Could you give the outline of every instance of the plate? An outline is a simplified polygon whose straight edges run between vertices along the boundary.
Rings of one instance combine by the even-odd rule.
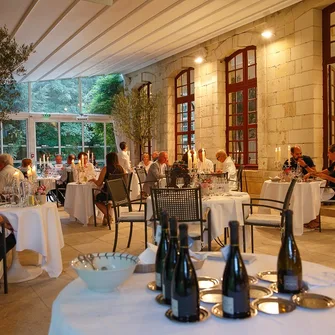
[[[157,295],[155,299],[156,301],[157,302],[162,305],[171,305],[171,304],[166,302],[164,298],[163,294],[158,294],[160,295]]]
[[[292,296],[292,301],[298,306],[310,309],[325,309],[332,308],[335,306],[335,302],[332,298],[322,295],[310,293],[301,293]]]
[[[199,320],[195,321],[196,322],[201,322],[207,320],[210,315],[209,311],[203,307],[201,305],[200,307],[200,311]],[[174,317],[172,313],[172,309],[168,309],[165,314],[165,315],[169,320],[180,323],[187,323],[189,322],[180,321],[176,318]]]
[[[268,298],[269,297],[273,295],[273,291],[270,289],[269,288],[257,285],[250,285],[250,299]]]
[[[258,310],[264,313],[269,314],[282,314],[292,312],[296,307],[296,306],[292,301],[280,298],[275,297],[271,297],[269,298],[265,298],[257,299],[252,302],[252,306]]]
[[[153,282],[150,282],[147,284],[147,288],[152,291],[161,291],[159,290],[158,290],[156,286],[156,282],[155,281],[151,281]]]
[[[219,304],[214,305],[211,311],[213,315],[219,318],[222,318],[234,320],[231,318],[227,318],[223,316],[222,305],[222,303],[217,303]],[[251,312],[250,317],[247,318],[253,317],[257,315],[257,309],[254,307],[250,305],[250,312]],[[242,319],[237,319],[240,320]]]
[[[277,282],[277,271],[271,270],[267,271],[264,271],[257,273],[256,277],[261,280],[269,282]]]
[[[273,283],[268,287],[275,293],[279,293],[278,290],[277,286],[277,282]],[[301,293],[304,293],[308,291],[309,289],[309,288],[306,282],[303,281],[301,291]],[[280,292],[280,294],[293,294],[291,293],[290,293]]]
[[[201,290],[211,288],[219,284],[220,283],[218,279],[211,277],[204,276],[200,276],[196,278],[198,279],[198,280],[199,290]]]
[[[199,297],[202,302],[213,304],[217,304],[222,302],[222,289],[220,288],[208,288],[210,289],[205,289],[199,292]]]

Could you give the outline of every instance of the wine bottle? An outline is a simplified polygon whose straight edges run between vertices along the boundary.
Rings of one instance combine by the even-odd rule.
[[[228,318],[239,319],[250,317],[250,298],[249,279],[239,248],[239,240],[238,235],[239,223],[236,221],[229,221],[230,231],[230,241],[231,241],[229,254],[223,274],[222,293],[222,302],[223,316]]]
[[[199,290],[197,278],[195,270],[189,254],[188,243],[188,228],[187,224],[181,224],[179,227],[180,252],[173,276],[171,287],[171,305],[174,318],[182,322],[194,322],[199,320],[200,313],[199,300]]]
[[[302,264],[300,254],[296,243],[294,238],[293,231],[292,219],[293,213],[291,210],[285,210],[283,214],[285,219],[285,228],[281,246],[278,257],[277,264],[277,280],[278,292],[283,293],[300,293],[302,286]]]
[[[175,267],[178,259],[179,254],[179,250],[177,232],[177,218],[173,217],[169,219],[170,225],[170,235],[169,246],[167,254],[164,263],[163,267],[162,280],[163,295],[164,299],[167,304],[171,304],[171,284]]]
[[[168,218],[168,214],[166,211],[162,211],[160,217],[160,222],[162,229],[161,237],[156,254],[155,269],[156,289],[161,291],[162,289],[162,275],[164,259],[165,259],[168,249],[169,243],[168,222],[169,216]]]

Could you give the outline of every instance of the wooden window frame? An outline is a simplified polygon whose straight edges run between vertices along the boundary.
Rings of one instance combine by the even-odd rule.
[[[229,135],[230,131],[242,130],[243,138],[243,161],[239,162],[242,155],[237,153],[237,161],[234,162],[236,166],[242,165],[246,168],[251,169],[258,169],[258,141],[257,130],[258,126],[257,121],[258,117],[257,104],[257,61],[256,46],[250,46],[235,52],[225,59],[226,79],[226,150],[227,154],[234,158],[233,152],[229,148],[230,142],[239,142],[235,140],[229,140]],[[242,126],[229,126],[229,93],[243,91],[243,119],[244,121]],[[229,71],[228,65],[230,60],[231,60],[239,54],[243,54],[243,67],[242,65],[243,73],[243,80],[237,83],[233,83],[229,84],[229,73],[237,69]],[[256,92],[255,101],[256,124],[248,125],[248,102],[249,101],[248,92],[250,88],[255,88]],[[256,146],[256,164],[250,164],[249,162],[248,133],[249,129],[256,129],[256,140],[255,138]],[[248,50],[255,50],[255,63],[248,66]],[[252,66],[255,65],[255,78],[248,79],[248,67]]]

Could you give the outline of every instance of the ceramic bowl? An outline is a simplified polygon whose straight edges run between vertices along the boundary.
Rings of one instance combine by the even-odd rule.
[[[71,265],[78,275],[87,285],[89,289],[98,292],[109,292],[113,291],[124,282],[132,275],[139,260],[137,256],[123,253],[94,253],[89,255],[92,257],[92,264],[98,270],[94,270],[88,261],[79,260],[78,257],[71,261]],[[86,254],[84,257],[88,258]]]

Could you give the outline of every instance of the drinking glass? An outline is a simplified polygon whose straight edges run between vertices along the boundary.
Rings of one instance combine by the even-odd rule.
[[[176,184],[178,188],[182,188],[184,184],[184,178],[179,178],[181,177],[177,178],[176,179]]]

